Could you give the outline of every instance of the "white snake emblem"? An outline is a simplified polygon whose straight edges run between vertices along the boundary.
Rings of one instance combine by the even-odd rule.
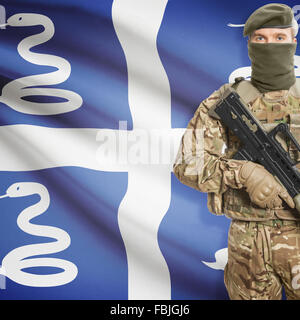
[[[37,115],[51,115],[64,113],[76,110],[81,107],[83,101],[80,95],[72,91],[61,89],[44,87],[59,84],[67,80],[71,73],[71,67],[69,62],[64,58],[48,54],[33,52],[30,50],[34,47],[48,41],[53,37],[55,30],[53,22],[46,16],[40,14],[24,13],[14,15],[8,19],[5,25],[13,27],[22,27],[40,25],[44,26],[44,32],[27,37],[20,42],[17,49],[21,57],[33,64],[45,66],[49,66],[59,69],[50,73],[41,74],[23,77],[10,82],[3,87],[0,101],[15,110],[23,113]],[[31,102],[21,98],[31,96],[45,96],[62,98],[68,101],[43,103]]]
[[[29,221],[45,212],[48,208],[50,203],[50,198],[46,187],[41,184],[33,182],[22,182],[15,183],[8,188],[5,195],[1,196],[0,198],[11,197],[9,198],[23,197],[35,194],[40,196],[39,202],[23,210],[18,216],[17,223],[20,229],[25,232],[34,236],[54,238],[56,241],[45,243],[27,245],[14,249],[5,256],[2,261],[2,270],[0,272],[12,280],[22,285],[38,287],[52,287],[66,284],[74,280],[78,272],[76,265],[69,261],[57,258],[49,258],[45,257],[33,258],[27,258],[37,255],[45,255],[59,252],[69,247],[71,241],[68,233],[63,230],[56,227],[34,224]],[[59,268],[65,270],[61,272],[50,274],[33,274],[22,270],[22,269],[34,267],[44,267],[46,266]]]

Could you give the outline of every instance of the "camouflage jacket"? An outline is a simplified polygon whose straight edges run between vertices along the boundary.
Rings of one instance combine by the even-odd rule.
[[[280,218],[294,221],[300,217],[295,209],[290,209],[284,202],[282,207],[274,209],[262,209],[251,202],[249,197],[239,179],[238,172],[244,161],[230,159],[240,146],[238,138],[218,120],[208,115],[209,110],[220,98],[223,93],[230,84],[225,84],[201,103],[188,125],[184,135],[173,167],[175,176],[183,183],[202,192],[208,193],[208,210],[217,215],[224,214],[230,218],[251,221],[267,220]],[[281,90],[262,94],[247,105],[253,113],[264,125],[267,131],[271,129],[280,121],[290,122],[290,129],[298,141],[300,141],[300,98],[294,96],[287,90]],[[298,160],[299,156],[297,151],[284,140],[280,138],[283,147],[290,152],[291,157]]]

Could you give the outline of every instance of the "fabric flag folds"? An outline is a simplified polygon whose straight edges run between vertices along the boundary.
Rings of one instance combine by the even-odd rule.
[[[181,184],[172,173],[172,165],[184,131],[200,102],[226,82],[231,81],[230,75],[249,70],[249,62],[241,28],[229,28],[227,23],[243,23],[247,17],[260,4],[249,0],[242,8],[236,8],[234,0],[222,4],[218,1],[142,0],[67,1],[31,0],[0,1],[0,148],[1,152],[0,163],[0,299],[97,299],[110,300],[227,299],[223,278],[223,269],[226,262],[227,232],[230,221],[224,217],[216,217],[209,213],[206,204],[206,195]]]

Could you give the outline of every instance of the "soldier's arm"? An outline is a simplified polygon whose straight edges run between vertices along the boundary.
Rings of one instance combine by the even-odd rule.
[[[228,187],[240,189],[243,186],[239,178],[239,171],[244,162],[226,158],[224,150],[227,143],[227,137],[225,129],[219,121],[209,116],[208,111],[219,99],[226,85],[224,85],[201,103],[188,125],[184,135],[182,138],[180,147],[173,167],[175,176],[183,183],[202,192],[218,193],[222,193],[226,191]]]

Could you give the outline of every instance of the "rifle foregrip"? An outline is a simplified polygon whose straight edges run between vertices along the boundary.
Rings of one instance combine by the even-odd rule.
[[[294,197],[293,200],[295,204],[295,207],[299,213],[300,211],[300,193]]]

